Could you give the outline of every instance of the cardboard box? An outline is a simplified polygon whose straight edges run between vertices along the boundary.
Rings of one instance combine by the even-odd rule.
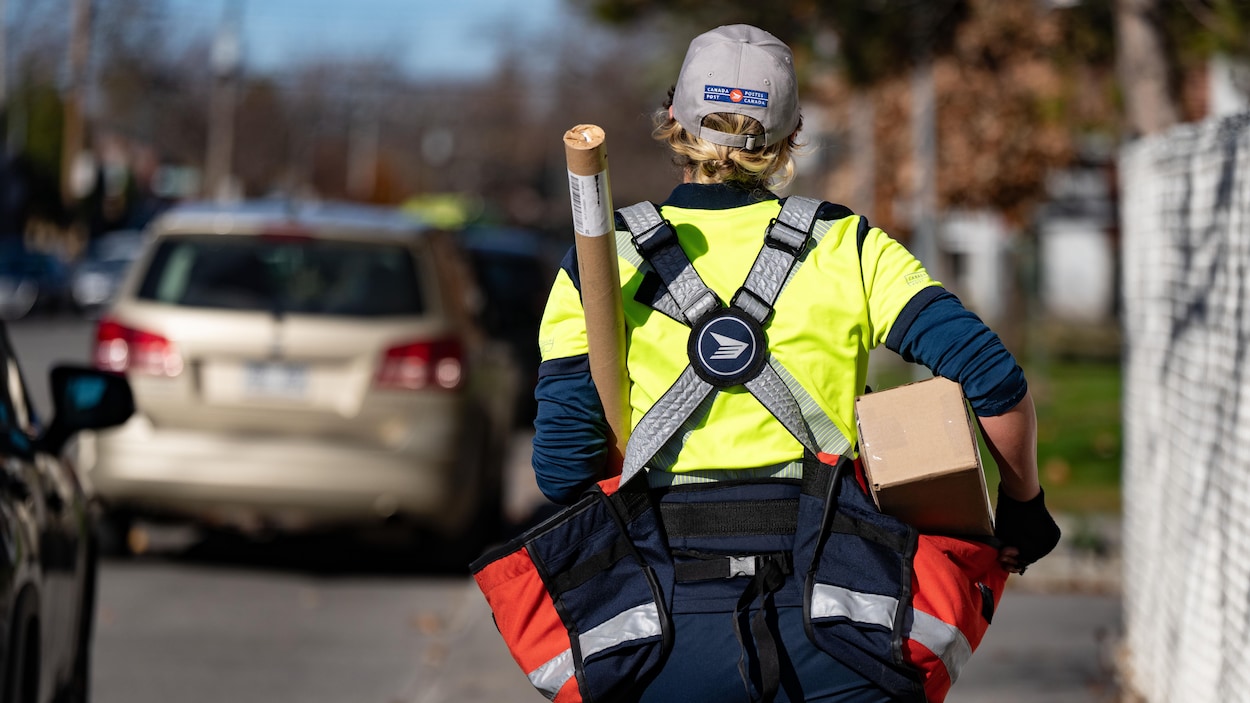
[[[977,441],[977,428],[959,383],[937,377],[859,396],[856,400],[860,455],[874,499],[881,511],[899,518],[924,532],[958,535],[993,535],[993,514]]]

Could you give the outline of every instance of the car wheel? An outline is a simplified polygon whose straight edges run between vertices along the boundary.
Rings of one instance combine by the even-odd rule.
[[[487,436],[475,435],[462,452],[464,464],[476,466],[481,476],[473,502],[471,516],[457,534],[450,536],[422,535],[418,542],[421,562],[440,572],[466,574],[468,564],[479,556],[491,544],[498,540],[503,533],[504,509],[502,469],[505,458],[497,442],[492,442],[487,432]],[[485,428],[490,426],[483,420],[482,425],[471,425]]]
[[[38,703],[38,692],[40,673],[40,638],[36,599],[28,593],[24,593],[20,598],[11,623],[10,640],[7,660],[5,664],[6,676],[3,686],[3,703]]]
[[[420,533],[417,542],[419,553],[416,557],[426,570],[442,574],[468,575],[468,565],[483,553],[498,537],[502,520],[493,516],[501,508],[492,508],[484,501],[471,522],[458,535],[444,536],[424,530]]]
[[[83,586],[80,596],[79,617],[73,664],[70,678],[58,692],[55,703],[88,703],[90,686],[90,658],[95,618],[98,575],[98,547],[95,539],[91,539],[88,544]]]
[[[479,556],[486,547],[498,540],[503,531],[504,524],[503,513],[504,509],[501,482],[497,477],[489,477],[487,486],[483,486],[483,495],[478,503],[476,512],[465,539],[466,545],[464,552],[468,558],[464,560],[464,565]]]

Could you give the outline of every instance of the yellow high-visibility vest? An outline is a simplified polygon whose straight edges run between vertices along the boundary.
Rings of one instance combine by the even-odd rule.
[[[776,301],[774,314],[765,327],[769,350],[853,444],[856,439],[853,398],[865,389],[869,350],[883,344],[902,308],[924,287],[939,285],[903,246],[856,214],[817,222],[813,234],[815,242]],[[803,447],[760,403],[740,386],[717,393],[708,412],[686,437],[673,465],[660,468],[676,473],[714,469],[750,469],[790,463],[802,457]],[[664,206],[660,212],[673,226],[684,251],[706,285],[726,302],[744,282],[761,246],[765,230],[781,209],[776,199],[729,209],[713,210]],[[631,427],[645,414],[688,365],[687,346],[690,328],[634,299],[644,278],[633,256],[619,259],[627,344],[627,368],[630,379]],[[580,294],[568,272],[559,272],[540,326],[539,344],[544,362],[588,353]],[[629,232],[617,232],[618,249],[632,248]]]

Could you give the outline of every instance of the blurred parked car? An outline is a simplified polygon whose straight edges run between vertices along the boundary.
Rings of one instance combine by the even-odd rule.
[[[107,517],[101,527],[123,545],[133,519],[169,518],[235,530],[287,532],[393,524],[440,537],[444,548],[473,552],[495,536],[501,520],[502,480],[517,374],[505,347],[479,331],[471,303],[478,295],[463,251],[444,233],[423,228],[391,209],[345,204],[307,204],[262,200],[233,205],[183,204],[164,213],[150,226],[150,240],[97,329],[95,360],[99,367],[128,374],[139,411],[124,427],[98,435],[97,460],[89,475]]]
[[[54,367],[50,374],[53,417],[45,426],[38,421],[4,325],[0,323],[0,492],[0,701],[27,703],[83,703],[88,699],[89,659],[93,627],[98,554],[88,514],[88,501],[79,478],[74,443],[80,430],[112,427],[128,419],[134,408],[129,386],[123,376],[91,369],[66,366]]]
[[[91,242],[83,256],[73,268],[71,276],[71,291],[75,307],[88,317],[96,317],[112,300],[130,266],[138,256],[145,238],[144,232],[137,230],[117,230],[103,235]]]
[[[58,312],[68,308],[71,302],[69,282],[69,268],[61,259],[51,253],[30,249],[19,238],[13,238],[0,244],[0,319],[15,320],[36,312]]]
[[[475,227],[463,231],[460,236],[469,253],[471,262],[485,297],[482,313],[483,324],[488,334],[507,343],[520,367],[521,377],[518,405],[515,418],[518,423],[531,424],[535,417],[536,405],[533,393],[541,360],[538,343],[538,331],[547,298],[559,267],[560,258],[571,243],[572,236],[563,246],[535,230],[503,227]]]

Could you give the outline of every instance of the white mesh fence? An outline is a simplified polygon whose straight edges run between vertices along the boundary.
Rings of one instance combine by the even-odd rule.
[[[1186,126],[1127,146],[1120,157],[1125,353],[1123,410],[1124,426],[1124,597],[1126,672],[1130,686],[1152,703],[1250,701],[1250,368],[1247,364],[1250,345],[1250,115]]]

